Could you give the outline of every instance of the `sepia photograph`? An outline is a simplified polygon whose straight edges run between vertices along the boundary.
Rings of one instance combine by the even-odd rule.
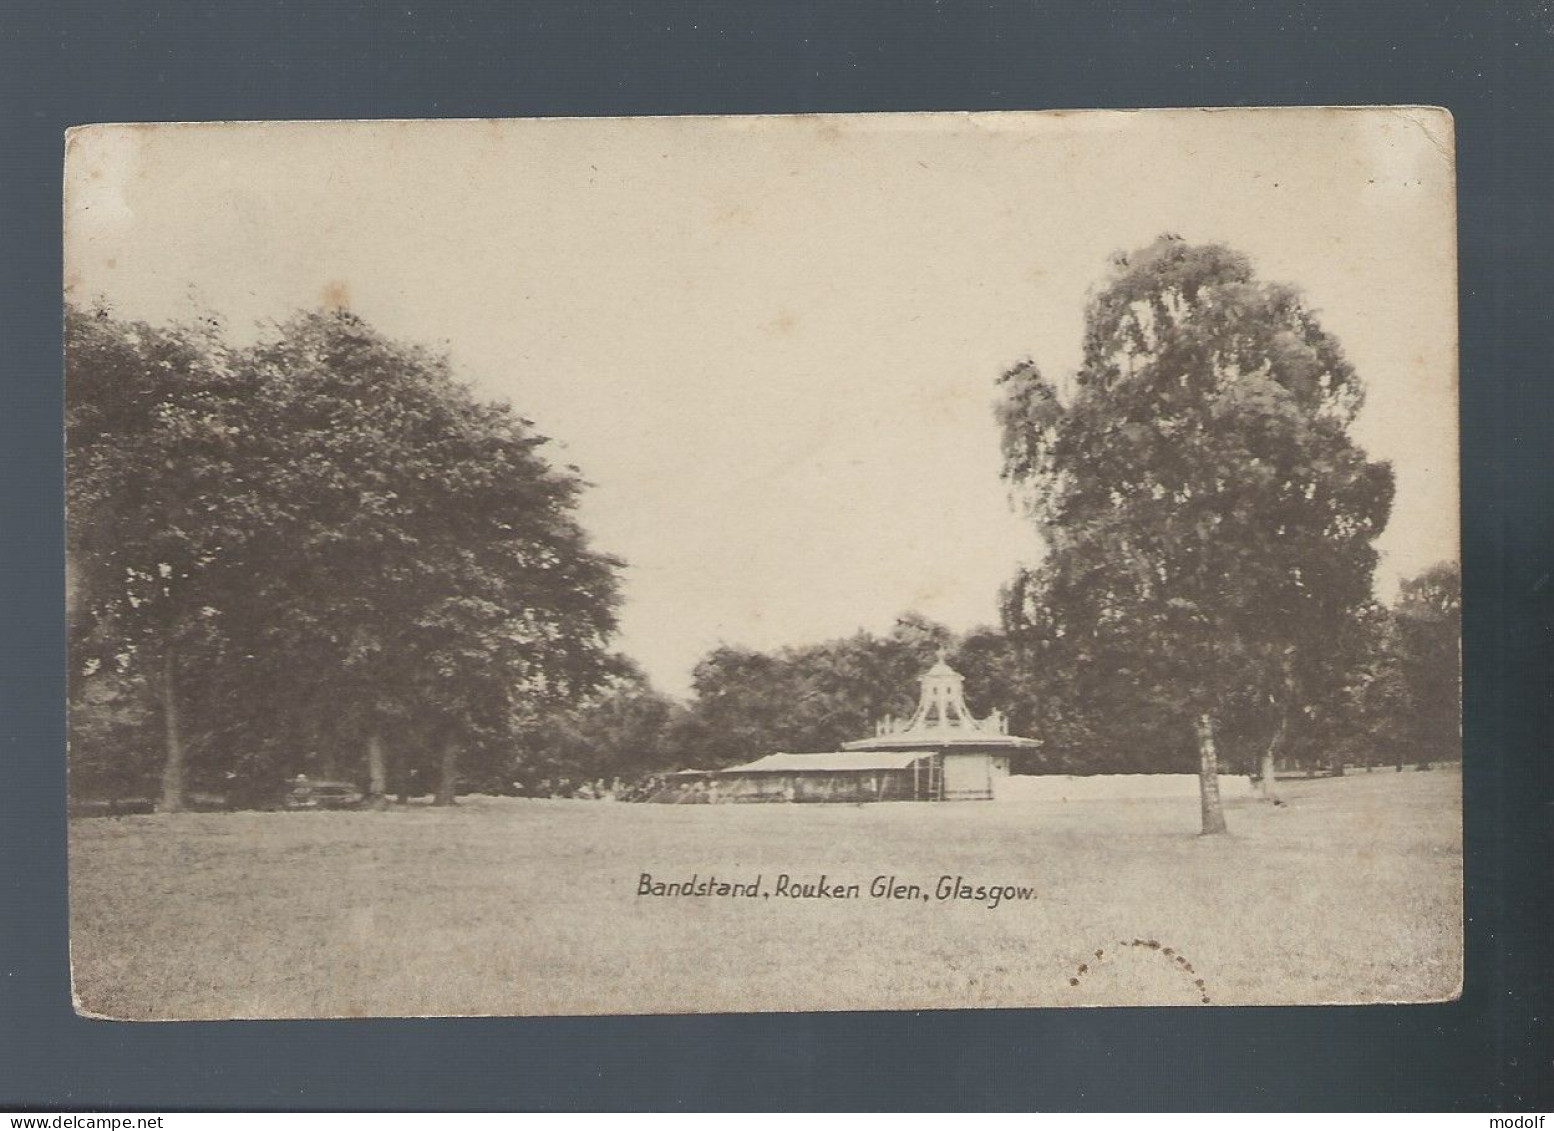
[[[1457,261],[1453,119],[1444,109],[1405,106],[704,117],[104,124],[71,130],[64,162],[70,963],[77,1012],[117,1020],[646,1014],[1444,1002],[1463,980]]]

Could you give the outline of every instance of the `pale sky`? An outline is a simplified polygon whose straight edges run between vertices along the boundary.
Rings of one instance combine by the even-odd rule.
[[[597,547],[627,559],[620,647],[669,692],[685,694],[694,662],[720,642],[766,649],[888,627],[910,609],[962,630],[996,620],[996,590],[1041,548],[1000,482],[995,379],[1025,356],[1054,377],[1078,362],[1086,291],[1105,277],[1110,256],[1173,231],[1190,242],[1224,242],[1250,255],[1262,278],[1297,284],[1368,384],[1358,438],[1397,469],[1398,499],[1382,547],[1378,591],[1457,552],[1456,287],[1451,123],[1442,112],[1298,110],[96,127],[73,134],[67,165],[67,294],[82,303],[101,296],[122,316],[165,322],[216,311],[240,334],[301,308],[342,301],[389,336],[447,347],[459,371],[485,396],[506,399],[556,441],[551,458],[577,464],[592,484],[580,514]]]

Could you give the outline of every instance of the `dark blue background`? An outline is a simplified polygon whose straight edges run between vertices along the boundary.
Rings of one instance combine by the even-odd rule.
[[[363,3],[55,4],[13,1],[0,8],[0,375],[0,990],[0,1104],[149,1109],[258,1108],[1334,1108],[1534,1110],[1554,1106],[1549,887],[1554,501],[1551,497],[1551,140],[1554,136],[1554,5],[1544,2],[1189,3],[1164,0],[883,4],[829,0],[770,2]],[[1461,1003],[1408,1008],[1124,1010],[589,1019],[136,1024],[81,1021],[69,1009],[65,903],[60,398],[60,177],[64,128],[92,121],[795,112],[1342,103],[1437,103],[1456,114],[1460,195],[1466,652],[1468,979]],[[622,977],[652,978],[652,955]]]

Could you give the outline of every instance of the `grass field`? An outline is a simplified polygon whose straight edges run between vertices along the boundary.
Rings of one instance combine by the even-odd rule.
[[[399,811],[199,814],[73,820],[71,830],[72,953],[77,996],[83,1010],[120,1019],[1000,1007],[1094,1004],[1303,1003],[1443,999],[1457,992],[1461,961],[1460,775],[1409,771],[1282,784],[1284,808],[1237,800],[1227,807],[1232,836],[1199,839],[1194,801],[951,804],[666,806],[471,797],[450,811],[414,806]],[[762,878],[761,897],[639,897],[642,872],[661,880]],[[1033,900],[936,899],[940,876],[1035,888]],[[812,884],[823,872],[831,883],[860,884],[860,900],[794,899],[772,893],[779,874]],[[870,899],[873,877],[893,875],[929,898]]]

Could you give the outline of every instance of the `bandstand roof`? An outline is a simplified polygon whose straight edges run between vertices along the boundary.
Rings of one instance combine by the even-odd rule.
[[[983,719],[973,717],[964,700],[962,676],[950,667],[942,650],[938,660],[921,678],[920,700],[914,715],[907,720],[882,719],[874,736],[842,744],[845,751],[918,751],[951,748],[986,750],[1032,748],[1040,745],[1039,741],[1009,734],[1003,716],[997,712]]]
[[[725,768],[721,773],[755,773],[865,771],[906,768],[922,756],[921,752],[893,751],[834,751],[818,753],[794,753],[780,752],[767,755],[752,762]]]
[[[844,750],[850,752],[912,751],[918,757],[926,750],[960,747],[971,750],[1018,749],[1035,748],[1041,745],[1039,740],[1007,734],[969,732],[946,728],[922,728],[914,731],[903,731],[844,743]]]

